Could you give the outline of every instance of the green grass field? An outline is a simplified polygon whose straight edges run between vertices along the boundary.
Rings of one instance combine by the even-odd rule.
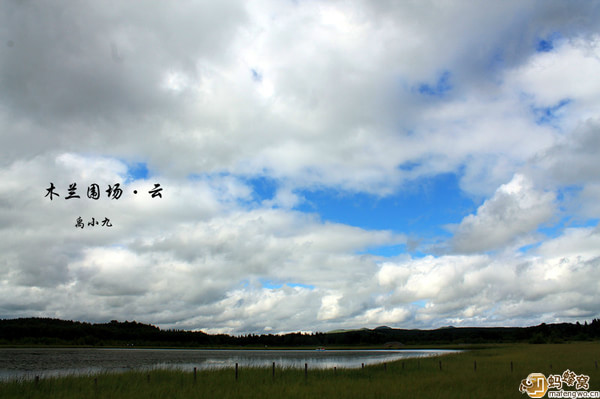
[[[519,383],[531,373],[562,374],[566,369],[589,376],[590,391],[600,391],[600,372],[597,365],[600,360],[600,341],[565,344],[543,344],[501,345],[475,349],[462,353],[433,358],[413,359],[360,369],[334,370],[308,370],[306,377],[304,370],[276,368],[274,378],[271,368],[240,368],[237,381],[233,369],[206,371],[199,371],[194,382],[193,372],[163,371],[131,372],[120,374],[102,374],[94,376],[50,378],[38,381],[17,381],[0,383],[0,398],[38,398],[42,399],[57,398],[73,399],[78,398],[145,398],[376,398],[529,398],[518,391]]]

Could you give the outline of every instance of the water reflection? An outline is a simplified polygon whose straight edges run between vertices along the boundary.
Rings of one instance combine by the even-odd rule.
[[[311,368],[357,368],[366,365],[380,364],[406,358],[426,357],[455,352],[451,350],[327,350],[323,351],[307,350],[193,350],[159,349],[63,349],[48,348],[27,349],[0,349],[0,379],[44,377],[77,374],[93,374],[101,372],[120,372],[128,370],[177,369],[192,371],[194,367],[198,369],[233,368],[237,362],[240,367],[270,367],[274,361],[278,367],[295,368],[303,368],[305,363]]]

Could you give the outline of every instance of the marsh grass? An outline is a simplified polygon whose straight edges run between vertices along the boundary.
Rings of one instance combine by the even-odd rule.
[[[195,382],[192,369],[188,372],[165,370],[156,370],[148,372],[134,371],[118,374],[101,374],[89,376],[75,376],[41,379],[37,382],[31,380],[4,382],[0,383],[0,398],[44,399],[53,398],[73,399],[78,398],[109,399],[130,398],[363,398],[490,398],[524,397],[518,390],[519,383],[530,373],[561,374],[566,369],[590,376],[590,390],[600,390],[600,372],[595,365],[600,359],[600,342],[586,342],[572,344],[518,345],[500,345],[432,358],[408,359],[387,364],[354,369],[320,370],[309,368],[306,377],[304,370],[276,367],[274,378],[271,368],[240,368],[236,381],[234,369],[201,370],[197,372]]]

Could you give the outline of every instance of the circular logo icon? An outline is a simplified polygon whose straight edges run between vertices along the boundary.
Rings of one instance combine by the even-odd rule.
[[[546,393],[548,389],[548,385],[546,377],[540,373],[530,373],[526,379],[522,380],[519,388],[520,392],[525,393],[525,392],[532,398],[542,398]]]

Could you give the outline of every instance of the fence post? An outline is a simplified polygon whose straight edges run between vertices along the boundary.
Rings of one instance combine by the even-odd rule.
[[[439,368],[441,372],[442,369],[442,362],[440,359],[439,364]]]
[[[307,371],[308,367],[307,369],[307,363],[305,363],[305,379],[307,379]]]
[[[364,367],[364,363],[363,364],[362,362],[361,367],[363,370],[365,366]]]
[[[238,363],[235,363],[235,379],[237,382],[238,378]]]
[[[274,380],[275,376],[275,362],[273,362],[272,365],[272,377]]]
[[[196,383],[197,377],[197,369],[198,368],[194,367],[193,372],[193,377],[194,383]]]

